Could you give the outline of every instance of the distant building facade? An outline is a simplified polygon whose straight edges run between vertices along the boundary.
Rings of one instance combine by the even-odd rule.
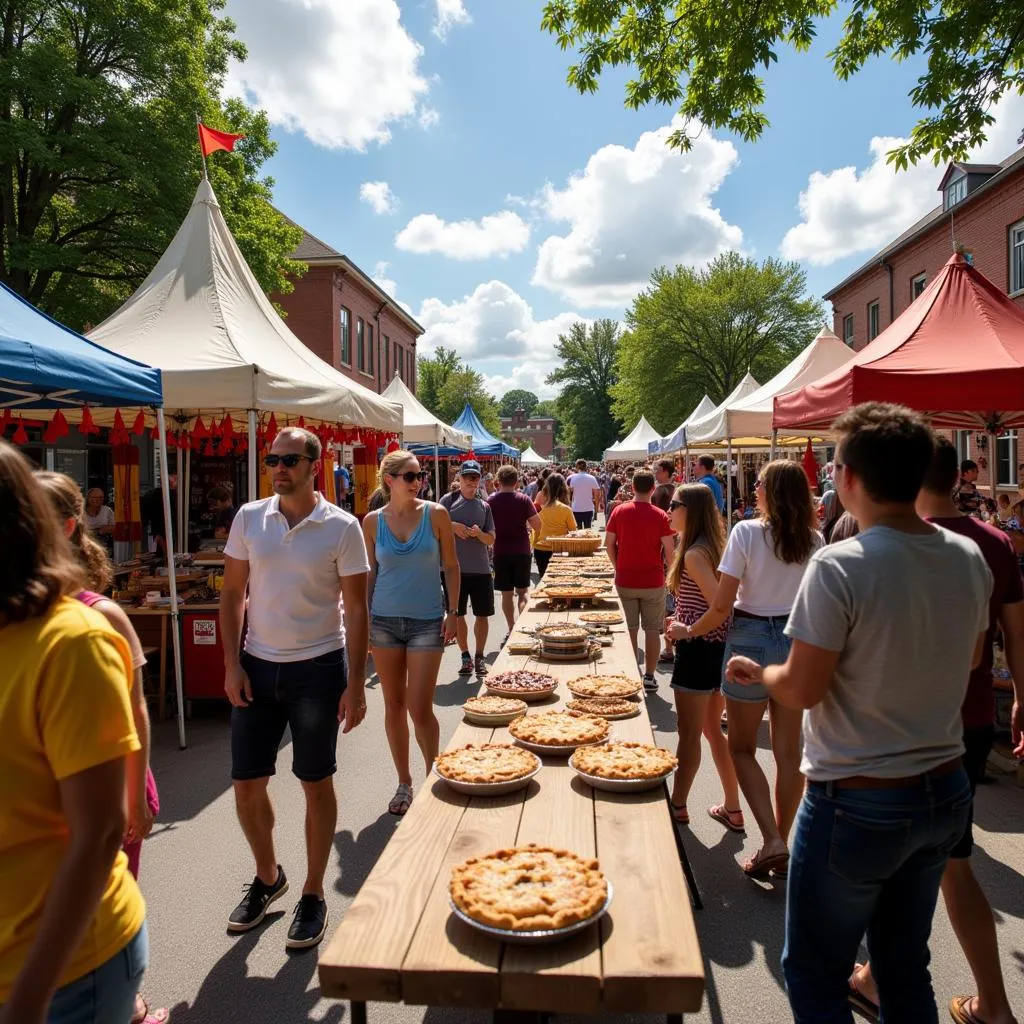
[[[416,344],[425,329],[351,260],[302,228],[305,236],[290,257],[308,264],[308,272],[294,282],[294,290],[287,295],[275,293],[270,296],[287,314],[286,325],[311,351],[350,378],[377,393],[382,392],[397,373],[414,394],[416,389]]]
[[[501,438],[511,444],[521,445],[526,444],[531,445],[538,454],[546,458],[552,457],[555,453],[555,419],[551,417],[527,417],[525,410],[517,408],[511,417],[501,417]]]

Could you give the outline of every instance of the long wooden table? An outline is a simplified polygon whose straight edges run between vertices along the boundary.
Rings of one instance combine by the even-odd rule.
[[[440,780],[430,779],[418,791],[410,808],[318,962],[323,995],[352,1001],[352,1024],[366,1021],[366,1002],[381,1001],[444,1007],[492,1008],[497,1011],[665,1013],[671,1023],[700,1008],[704,986],[703,964],[683,868],[685,860],[663,787],[637,795],[597,791],[578,780],[564,758],[544,757],[544,766],[526,790],[500,798],[472,798],[454,793]],[[563,846],[585,856],[596,855],[615,892],[610,911],[600,924],[568,940],[545,946],[504,945],[455,919],[449,908],[448,883],[451,868],[469,857],[528,842]],[[563,682],[583,674],[620,673],[640,677],[624,625],[618,625],[600,661],[563,664],[540,662],[502,652],[490,672],[529,667],[563,680],[555,699],[531,708],[555,708],[572,699]],[[611,722],[613,739],[652,742],[652,728],[643,702],[639,717]],[[472,742],[511,742],[506,728],[491,729],[462,722],[446,749]],[[573,619],[576,613],[552,612],[532,600],[516,627]]]

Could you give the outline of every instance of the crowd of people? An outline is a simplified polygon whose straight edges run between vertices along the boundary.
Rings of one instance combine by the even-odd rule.
[[[977,995],[954,998],[949,1013],[961,1024],[1012,1024],[991,909],[970,868],[973,795],[994,740],[993,644],[1002,643],[1014,680],[1013,737],[1024,757],[1024,588],[1008,514],[997,529],[951,444],[903,407],[873,404],[853,408],[836,422],[837,454],[820,501],[800,463],[777,459],[760,467],[750,509],[727,517],[722,484],[710,457],[687,469],[668,459],[615,472],[581,462],[525,475],[507,465],[488,476],[475,458],[462,462],[450,491],[437,503],[424,497],[425,472],[412,452],[390,451],[379,466],[379,501],[361,522],[314,489],[323,454],[316,435],[299,428],[282,429],[264,457],[276,493],[224,516],[226,574],[220,603],[235,804],[255,871],[225,923],[233,933],[254,930],[290,886],[274,847],[274,811],[268,790],[286,727],[291,730],[291,767],[306,801],[306,871],[285,944],[294,950],[316,946],[329,926],[323,887],[338,818],[334,787],[338,738],[365,720],[368,655],[381,684],[386,736],[398,786],[387,810],[403,816],[414,801],[409,725],[428,773],[440,747],[434,695],[445,644],[458,644],[461,676],[484,677],[497,591],[508,640],[532,582],[549,568],[553,538],[600,525],[645,690],[657,691],[656,665],[670,658],[680,761],[671,789],[672,816],[683,826],[706,739],[723,793],[706,812],[726,829],[744,833],[746,808],[761,839],[741,870],[753,878],[786,882],[786,939],[782,966],[796,1022],[849,1021],[850,1003],[884,1021],[937,1021],[927,957],[931,922],[940,890],[977,985]],[[144,904],[137,882],[141,848],[159,804],[148,762],[149,726],[139,671],[144,660],[128,618],[101,593],[110,580],[100,507],[65,476],[35,472],[16,449],[0,441],[0,635],[8,667],[0,707],[0,1023],[160,1024],[167,1012],[148,1008],[139,990],[148,955]],[[766,712],[775,777],[773,788],[755,755]],[[865,937],[872,962],[856,962]]]

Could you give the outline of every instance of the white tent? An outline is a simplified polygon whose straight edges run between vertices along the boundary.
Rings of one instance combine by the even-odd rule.
[[[706,393],[698,405],[682,423],[672,432],[660,440],[658,451],[663,453],[677,450],[685,447],[685,428],[690,424],[713,412],[715,406]]]
[[[313,353],[289,329],[261,289],[231,235],[209,182],[204,179],[178,232],[151,273],[126,303],[88,335],[108,349],[161,369],[167,416],[194,414],[200,410],[267,411],[399,433],[402,428],[402,408],[348,378]]]
[[[645,417],[641,417],[640,421],[623,440],[605,450],[603,460],[610,461],[644,460],[648,459],[650,441],[660,441],[660,435],[647,421]]]
[[[530,446],[521,453],[520,462],[522,466],[527,467],[531,466],[540,467],[550,465],[550,460],[546,459],[534,450],[532,446]]]
[[[685,446],[692,448],[697,446],[702,442],[715,442],[725,437],[724,429],[726,410],[735,403],[756,391],[760,386],[754,377],[748,372],[728,397],[710,413],[688,424],[685,429]]]
[[[403,411],[403,421],[402,434],[405,442],[455,448],[467,452],[472,446],[472,439],[469,435],[446,424],[431,413],[422,405],[397,374],[380,396],[385,399],[400,405]]]

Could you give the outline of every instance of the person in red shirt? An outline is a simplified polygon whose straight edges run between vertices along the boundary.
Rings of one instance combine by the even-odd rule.
[[[605,546],[615,570],[616,589],[622,603],[628,632],[635,651],[641,625],[645,635],[644,653],[645,663],[643,682],[646,692],[657,691],[655,671],[661,647],[660,635],[665,613],[665,564],[670,563],[674,553],[674,534],[667,514],[652,504],[651,500],[655,487],[654,475],[647,468],[636,472],[633,477],[633,499],[616,506],[607,522]]]
[[[939,437],[930,469],[917,499],[918,514],[935,525],[970,538],[978,545],[993,576],[988,627],[980,663],[970,674],[961,710],[964,749],[963,762],[973,792],[984,774],[988,755],[993,745],[995,708],[992,681],[993,643],[998,626],[1002,628],[1007,662],[1014,679],[1012,734],[1018,757],[1024,752],[1020,734],[1024,723],[1024,583],[1013,544],[1003,532],[962,512],[953,496],[959,473],[956,448],[948,438]],[[1002,976],[995,925],[991,907],[972,870],[969,859],[973,848],[973,806],[965,831],[951,853],[940,885],[950,920],[974,976],[978,991],[977,996],[954,996],[948,1007],[952,1018],[961,1024],[1015,1024]],[[877,1019],[877,990],[868,965],[858,966],[850,982],[851,1002]]]

